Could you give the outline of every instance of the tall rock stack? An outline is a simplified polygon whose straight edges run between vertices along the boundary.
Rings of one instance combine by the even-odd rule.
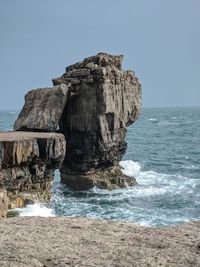
[[[70,96],[64,110],[60,123],[60,130],[65,136],[67,141],[68,147],[65,159],[61,171],[62,181],[73,188],[80,189],[87,189],[96,185],[96,187],[113,189],[118,187],[122,187],[135,184],[135,180],[122,174],[118,164],[126,152],[127,145],[125,141],[126,131],[126,127],[135,122],[139,115],[141,103],[141,86],[133,71],[129,71],[122,70],[121,65],[123,56],[114,56],[104,53],[100,53],[94,56],[85,59],[81,62],[67,67],[65,73],[60,77],[53,80],[54,85],[66,84],[69,88]]]
[[[61,177],[62,181],[72,188],[80,190],[92,188],[94,186],[101,188],[113,189],[133,185],[136,183],[135,179],[127,176],[123,175],[119,166],[119,162],[125,154],[127,145],[125,141],[126,131],[126,127],[135,122],[139,115],[141,103],[141,86],[133,71],[126,71],[121,68],[123,56],[115,56],[104,53],[100,53],[94,56],[84,59],[83,61],[67,67],[65,72],[61,77],[53,79],[54,87],[34,90],[30,91],[25,98],[25,104],[15,124],[15,130],[28,131],[59,132],[64,134],[67,143],[65,158],[61,170]]]

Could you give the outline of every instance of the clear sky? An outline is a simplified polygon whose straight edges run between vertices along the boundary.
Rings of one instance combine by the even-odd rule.
[[[86,57],[101,52],[107,52],[113,54],[125,54],[123,68],[128,69],[133,69],[141,81],[143,90],[143,107],[174,106],[200,106],[200,0],[194,0],[59,0],[0,0],[0,109],[21,109],[24,101],[24,94],[31,89],[52,86],[51,78],[59,76],[63,73],[66,66],[81,60]]]

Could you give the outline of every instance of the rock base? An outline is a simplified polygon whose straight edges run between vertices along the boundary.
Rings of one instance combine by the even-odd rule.
[[[82,174],[69,171],[71,170],[63,169],[61,171],[61,181],[69,187],[75,190],[87,190],[92,188],[95,186],[101,189],[105,189],[110,190],[129,187],[129,186],[133,186],[137,184],[135,178],[127,176],[123,174],[119,165],[115,165],[115,166],[105,169],[96,169],[92,171]]]

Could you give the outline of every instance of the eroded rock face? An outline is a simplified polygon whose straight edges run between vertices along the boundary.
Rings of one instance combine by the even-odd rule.
[[[61,84],[52,88],[44,88],[32,90],[25,95],[25,103],[23,108],[14,124],[14,130],[43,131],[54,132],[57,130],[63,110],[67,101],[68,93],[69,90],[67,84]]]
[[[55,86],[64,83],[68,85],[71,84],[69,89],[70,95],[64,110],[60,123],[60,128],[66,138],[68,144],[68,148],[63,166],[61,171],[62,175],[62,181],[72,187],[72,177],[76,172],[76,179],[78,184],[78,176],[82,181],[82,177],[90,176],[91,171],[96,172],[103,171],[107,168],[111,168],[120,162],[126,151],[126,144],[125,140],[126,132],[126,127],[135,122],[139,115],[141,103],[141,86],[133,71],[126,71],[121,68],[123,56],[114,56],[103,53],[87,58],[80,62],[66,68],[66,72],[60,77],[52,80]],[[126,183],[116,184],[116,186],[123,187]],[[127,185],[132,183],[127,179]],[[90,179],[90,181],[97,181],[97,179]],[[97,182],[91,183],[91,187]]]
[[[51,195],[50,192],[55,170],[56,169],[60,168],[65,155],[66,145],[65,138],[62,134],[52,133],[23,132],[17,131],[19,132],[8,132],[0,133],[0,188],[6,188],[10,201],[11,207],[18,206],[22,206],[32,201],[38,200],[43,201],[49,200]]]

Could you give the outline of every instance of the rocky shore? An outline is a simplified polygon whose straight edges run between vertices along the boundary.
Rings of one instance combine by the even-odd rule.
[[[0,267],[73,267],[134,267],[156,267],[160,266],[169,267],[196,267],[200,266],[200,222],[193,222],[173,227],[161,228],[150,228],[138,226],[127,223],[78,218],[59,218],[19,217],[0,220]]]
[[[136,121],[140,114],[141,100],[141,86],[133,71],[122,69],[123,56],[118,56],[101,53],[67,67],[64,74],[60,77],[53,79],[53,87],[35,89],[28,92],[25,97],[25,103],[15,123],[13,132],[0,132],[0,218],[4,217],[0,222],[0,267],[85,267],[140,267],[144,266],[153,267],[161,266],[170,267],[187,267],[200,266],[200,222],[193,222],[173,227],[161,228],[150,228],[138,226],[128,223],[97,220],[85,218],[51,218],[32,217],[6,218],[8,208],[14,208],[39,201],[50,201],[52,184],[55,169],[59,169],[61,174],[61,181],[74,190],[86,190],[95,186],[101,189],[107,189],[111,190],[136,185],[136,179],[123,175],[119,163],[126,151],[127,145],[125,140],[127,127]]]

